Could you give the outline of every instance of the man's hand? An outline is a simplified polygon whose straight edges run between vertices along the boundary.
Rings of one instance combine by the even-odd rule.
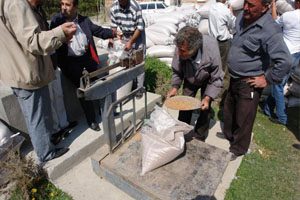
[[[128,51],[132,48],[132,43],[130,39],[126,44],[125,46],[125,50]]]
[[[247,83],[254,87],[255,88],[263,88],[267,86],[267,80],[266,80],[264,75],[259,75],[261,76],[253,77],[249,78],[249,80],[247,80]]]
[[[202,99],[201,104],[200,110],[201,108],[201,110],[205,110],[209,109],[209,106],[211,99],[209,96],[206,96]]]
[[[66,37],[67,41],[71,40],[73,36],[76,32],[77,27],[76,26],[74,22],[67,22],[63,24],[62,23],[61,27]]]
[[[177,88],[173,88],[170,90],[169,91],[167,94],[167,98],[169,98],[177,95],[178,88],[177,90]]]

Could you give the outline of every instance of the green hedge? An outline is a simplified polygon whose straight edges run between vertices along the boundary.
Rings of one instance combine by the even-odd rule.
[[[172,71],[168,66],[167,64],[161,61],[156,58],[151,57],[147,57],[145,63],[145,84],[147,91],[162,95],[163,97],[164,98],[171,87],[171,83]]]

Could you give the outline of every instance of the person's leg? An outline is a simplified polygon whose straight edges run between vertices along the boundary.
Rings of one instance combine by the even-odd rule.
[[[277,119],[280,123],[285,124],[287,123],[287,118],[285,102],[284,95],[284,90],[283,90],[286,80],[285,78],[281,84],[277,84],[272,86],[273,88],[273,94],[272,94],[275,100],[276,108],[276,113]]]
[[[261,94],[262,89],[253,89],[250,85],[243,81],[241,81],[235,85],[236,91],[234,112],[233,115],[234,115],[233,122],[231,127],[232,137],[233,140],[230,143],[230,151],[238,156],[246,154],[250,145],[253,126],[259,101]]]
[[[265,101],[263,107],[264,105],[263,109],[263,113],[268,116],[271,117],[275,115],[274,111],[275,109],[275,100],[273,96],[273,84],[271,87],[271,94],[269,94],[269,95]]]
[[[209,127],[211,116],[211,101],[207,110],[200,110],[200,114],[197,120],[195,127],[195,131],[198,135],[200,137],[197,137],[203,141],[208,137]],[[207,84],[204,84],[201,88],[201,99],[205,98],[204,97],[204,92],[207,86]]]
[[[223,132],[225,136],[226,139],[230,142],[232,142],[234,138],[233,137],[233,127],[235,126],[234,122],[236,121],[235,110],[236,99],[235,98],[236,92],[235,85],[231,80],[230,83],[226,97],[224,103],[224,114],[223,118],[224,122]]]
[[[222,64],[222,69],[225,74],[224,75],[223,83],[223,87],[220,93],[218,98],[220,102],[219,103],[219,109],[218,116],[222,122],[223,120],[223,115],[224,115],[223,111],[225,100],[227,93],[229,85],[230,78],[227,65],[227,57],[230,46],[230,40],[225,41],[227,42],[219,42],[219,47]]]
[[[184,80],[183,90],[183,94],[184,96],[188,96],[195,97],[197,92],[199,88],[192,85],[185,81]],[[179,111],[179,113],[178,120],[186,123],[189,124],[191,123],[191,120],[193,111]]]
[[[55,147],[50,141],[50,135],[54,132],[53,128],[53,124],[51,106],[48,86],[39,89],[33,90],[25,90],[21,89],[13,88],[14,94],[16,95],[25,118],[30,138],[35,151],[40,161],[42,162],[53,158],[54,154]]]

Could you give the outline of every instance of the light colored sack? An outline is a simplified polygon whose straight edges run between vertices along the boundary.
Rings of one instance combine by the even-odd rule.
[[[142,141],[142,169],[141,176],[148,172],[161,166],[171,161],[181,154],[184,150],[184,145],[185,141],[184,138],[184,134],[192,130],[193,127],[185,123],[179,121],[175,119],[166,111],[160,107],[156,106],[155,107],[154,111],[151,113],[149,121],[144,124],[141,131]]]
[[[146,48],[149,48],[155,45],[149,37],[147,37],[147,28],[146,31]]]
[[[242,9],[244,4],[244,0],[229,0],[229,6],[230,4],[233,10],[238,10]]]
[[[147,55],[153,57],[159,58],[166,57],[171,57],[171,59],[174,55],[175,51],[175,46],[173,45],[169,46],[159,45],[155,45],[153,46],[148,49],[147,50]]]
[[[156,45],[169,45],[173,44],[173,41],[175,37],[171,35],[172,36],[167,36],[161,33],[149,31],[148,32],[147,38],[148,36],[150,40]]]
[[[171,36],[170,35],[170,31],[166,28],[162,26],[157,24],[152,24],[154,25],[149,26],[146,31],[146,35],[150,32],[155,32],[163,34],[167,37]]]
[[[173,64],[172,63],[173,58],[171,57],[163,57],[162,58],[158,58],[160,61],[165,62],[169,67]]]
[[[199,26],[198,27],[199,32],[201,32],[203,34],[208,34],[208,30],[209,26],[208,19],[202,19],[200,22]]]
[[[294,1],[290,0],[277,0],[276,3],[276,8],[278,13],[281,14],[282,14],[289,11],[293,11],[294,9]]]

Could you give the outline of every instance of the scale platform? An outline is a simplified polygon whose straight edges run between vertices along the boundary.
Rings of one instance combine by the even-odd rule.
[[[141,157],[142,159],[141,137],[139,132],[114,153],[109,155],[99,162],[99,175],[104,178],[134,198],[140,200],[152,199],[169,200],[207,200],[212,198],[219,184],[227,166],[230,160],[230,153],[226,151],[197,140],[186,142],[186,151],[175,160],[159,168],[147,173],[143,176],[140,175],[142,166]]]

